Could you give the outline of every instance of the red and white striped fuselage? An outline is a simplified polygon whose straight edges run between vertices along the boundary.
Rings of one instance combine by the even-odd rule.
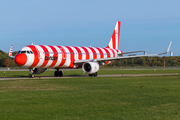
[[[30,68],[31,73],[28,77],[33,77],[33,74],[38,74],[42,73],[48,68],[56,68],[57,71],[55,71],[54,76],[63,76],[63,74],[61,70],[58,69],[63,68],[82,68],[83,71],[91,76],[97,76],[97,72],[101,66],[105,65],[109,63],[113,60],[117,59],[118,55],[122,55],[122,51],[118,50],[119,48],[119,43],[120,25],[121,21],[117,21],[117,22],[113,31],[113,33],[109,43],[106,48],[94,47],[87,47],[67,46],[63,46],[43,45],[29,45],[22,48],[16,55],[17,56],[12,56],[12,45],[9,53],[9,57],[14,58],[16,64],[23,67]]]
[[[90,47],[86,47],[66,46],[62,46],[42,45],[29,45],[22,48],[15,57],[15,62],[20,66],[31,68],[78,68],[82,67],[82,64],[74,64],[74,61],[81,60],[94,60],[100,58],[107,58],[118,57],[118,54],[123,52],[122,51],[115,49],[108,48]],[[106,64],[110,63],[109,61],[105,61],[104,64]]]

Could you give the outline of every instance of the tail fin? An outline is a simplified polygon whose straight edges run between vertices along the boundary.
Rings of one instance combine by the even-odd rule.
[[[121,22],[119,21],[117,21],[116,25],[113,32],[111,39],[107,47],[105,48],[119,49],[119,42],[120,30],[120,26]]]
[[[14,56],[12,56],[12,52],[13,46],[12,44],[9,52],[9,57],[14,58]]]

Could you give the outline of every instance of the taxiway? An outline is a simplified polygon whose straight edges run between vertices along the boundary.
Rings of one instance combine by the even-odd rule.
[[[65,78],[71,78],[86,77],[90,77],[87,75],[70,75],[61,77],[47,76],[35,76],[34,78],[24,77],[1,77],[0,80],[12,80],[27,79],[45,79],[60,78],[58,79]],[[162,76],[175,75],[179,75],[180,73],[166,73],[164,74],[117,74],[111,75],[113,74],[109,75],[98,75],[98,77],[116,77],[131,76],[133,77],[138,76]]]

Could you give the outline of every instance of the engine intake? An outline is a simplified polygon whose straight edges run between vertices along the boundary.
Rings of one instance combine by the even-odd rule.
[[[82,65],[82,70],[86,73],[91,74],[96,73],[99,69],[99,64],[95,62],[87,62]]]

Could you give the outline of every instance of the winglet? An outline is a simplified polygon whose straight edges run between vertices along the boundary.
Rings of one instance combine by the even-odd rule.
[[[12,56],[12,52],[13,46],[12,44],[9,52],[9,57],[14,58],[16,56]]]
[[[172,41],[171,41],[168,48],[166,52],[162,53],[157,54],[160,55],[168,53],[172,43]]]
[[[172,41],[171,41],[167,50],[166,53],[168,53],[172,43]]]

